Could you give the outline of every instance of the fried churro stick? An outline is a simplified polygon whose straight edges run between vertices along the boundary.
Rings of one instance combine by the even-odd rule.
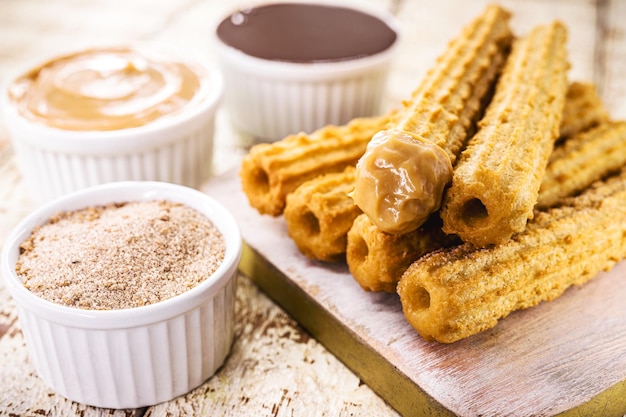
[[[448,47],[422,81],[388,129],[378,132],[369,143],[366,152],[357,164],[357,175],[353,199],[374,224],[389,233],[405,233],[416,229],[440,206],[443,189],[450,181],[454,162],[482,110],[509,52],[512,36],[509,26],[510,13],[493,4],[462,31],[460,35],[449,43]]]
[[[346,256],[346,261],[355,280],[366,290],[394,292],[396,284],[411,263],[430,251],[459,243],[454,235],[445,235],[442,231],[422,228],[406,234],[392,235],[385,233],[372,224],[366,216],[361,215],[355,221],[348,234]],[[557,204],[564,198],[577,194],[598,180],[605,177],[626,164],[626,122],[612,122],[597,127],[568,139],[564,145],[555,149],[551,156],[539,194],[537,207],[545,209]]]
[[[556,148],[552,153],[548,167],[542,181],[537,207],[544,208],[557,204],[562,197],[572,195],[581,191],[595,181],[602,178],[612,171],[618,170],[626,164],[626,121],[619,121],[604,124],[578,134],[568,139],[563,145]]]
[[[431,226],[435,223],[429,220],[431,227],[423,226],[418,230],[404,234],[391,235],[379,229],[365,216],[361,215],[355,221],[348,234],[346,253],[346,260],[353,277],[365,290],[394,292],[397,283],[410,264],[425,254],[434,250],[458,244],[460,239],[453,235],[446,235],[440,230]],[[609,146],[601,144],[600,141],[590,141],[585,145],[574,145],[581,142],[581,134],[569,139],[565,146],[557,148],[550,159],[539,195],[539,201],[545,201],[545,206],[556,204],[560,198],[572,195],[588,186],[593,182],[607,175],[618,166],[625,164],[626,138],[622,136],[622,144],[616,143],[616,137],[622,129],[617,126],[606,130],[598,130],[593,136],[603,131],[603,142],[611,142]],[[598,115],[606,112],[601,111],[602,104],[594,100],[595,90],[590,83],[582,87],[576,82],[569,86],[564,109],[571,114],[579,114],[587,109]],[[602,118],[590,118],[584,123],[564,120],[560,127],[571,132],[592,126]],[[562,185],[566,179],[575,186]],[[567,128],[572,123],[577,123],[576,128]],[[439,213],[432,215],[439,218]],[[611,139],[605,137],[610,135]]]
[[[345,259],[347,234],[355,218],[362,212],[348,195],[353,190],[355,167],[349,166],[343,172],[325,174],[302,184],[292,193],[288,195],[284,215],[287,226],[288,233],[303,254],[312,259],[333,262]]]
[[[523,232],[515,235],[506,243],[478,250],[469,243],[425,255],[410,266],[401,279],[397,288],[406,319],[425,339],[450,343],[494,327],[499,320],[516,310],[527,308],[560,296],[568,287],[585,283],[603,270],[607,270],[626,255],[626,168],[619,175],[595,184],[577,197],[568,199],[567,204],[538,213]]]
[[[361,211],[348,194],[354,189],[354,167],[348,167],[344,172],[325,174],[303,183],[292,193],[288,195],[284,213],[288,233],[303,254],[312,259],[331,262],[346,260],[354,277],[366,290],[395,292],[395,285],[406,268],[418,257],[430,251],[459,242],[457,237],[443,233],[439,216],[435,214],[423,225],[415,231],[405,234],[389,234],[378,229]]]
[[[382,116],[352,119],[348,124],[340,126],[328,125],[308,135],[304,133],[295,134],[273,143],[266,143],[254,145],[243,159],[240,172],[241,184],[251,206],[257,209],[260,213],[275,216],[282,214],[286,200],[286,196],[304,182],[317,176],[325,173],[342,171],[346,166],[354,165],[364,152],[367,144],[376,132],[385,128],[394,111]]]
[[[594,83],[574,82],[569,85],[567,92],[560,129],[560,139],[566,139],[591,128],[609,121],[609,116],[607,111],[600,99],[597,93]]]
[[[392,293],[396,291],[396,286],[402,275],[411,264],[422,255],[443,247],[448,247],[460,243],[459,239],[455,236],[445,234],[441,229],[441,221],[438,214],[433,214],[420,228],[405,234],[390,234],[383,231],[373,224],[366,215],[361,214],[354,221],[352,227],[348,233],[346,259],[350,271],[353,277],[365,291],[382,291]]]
[[[449,50],[440,60],[440,64],[428,74],[427,79],[413,94],[413,101],[404,103],[405,107],[404,114],[392,118],[393,126],[428,135],[450,155],[445,159],[455,159],[482,106],[508,51],[512,36],[508,26],[509,13],[493,5],[487,9],[484,14],[465,30],[460,38],[450,44]],[[346,235],[351,225],[346,220],[354,218],[353,213],[360,213],[360,209],[343,190],[351,191],[355,184],[352,173],[323,178],[318,177],[310,180],[304,189],[296,188],[294,199],[288,197],[284,213],[290,235],[303,253],[310,258],[329,261],[343,258],[346,250]],[[338,228],[333,220],[335,216],[342,219]],[[316,199],[309,202],[306,197],[314,194]],[[466,34],[469,39],[462,39]],[[339,189],[332,189],[331,184]]]
[[[444,198],[441,211],[444,232],[461,236],[463,241],[479,246],[506,242],[513,233],[521,231],[532,216],[544,172],[558,135],[567,87],[566,29],[559,21],[552,24],[534,28],[527,37],[515,41],[503,73],[498,82],[494,96],[479,124],[479,132],[470,139],[455,168],[452,184]]]
[[[284,213],[288,231],[301,251],[310,258],[325,261],[337,261],[345,259],[354,278],[365,290],[395,292],[395,286],[408,266],[421,256],[433,250],[459,243],[459,239],[452,235],[447,235],[440,230],[441,224],[438,213],[417,230],[404,234],[389,234],[379,229],[364,215],[359,215],[352,225],[351,221],[361,212],[348,195],[354,187],[354,169],[344,173],[322,175],[306,182],[288,196]],[[616,167],[600,163],[591,164],[586,152],[578,152],[573,145],[575,138],[567,148],[556,151],[546,171],[546,176],[550,177],[552,168],[560,167],[561,173],[565,169],[574,175],[585,166],[592,165],[598,175],[584,179],[577,175],[577,184],[583,189]],[[571,114],[577,114],[586,109],[591,110],[589,96],[597,97],[591,83],[582,88],[577,82],[569,85],[565,108]],[[543,193],[551,193],[553,199],[571,194],[570,189],[554,181],[540,191],[540,200]],[[592,152],[600,162],[599,147]],[[593,122],[587,122],[579,127],[590,126]],[[602,113],[596,109],[595,114]]]

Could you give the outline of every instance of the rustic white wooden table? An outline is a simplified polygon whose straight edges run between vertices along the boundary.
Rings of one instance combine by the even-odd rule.
[[[231,354],[223,368],[203,385],[186,395],[166,403],[139,410],[114,410],[98,409],[71,402],[49,390],[37,377],[29,361],[13,303],[0,280],[0,415],[15,416],[122,416],[244,415],[265,416],[392,416],[398,413],[256,287],[250,279],[242,275],[239,279],[236,309],[236,340]],[[180,45],[205,61],[214,61],[213,29],[219,20],[238,5],[252,5],[253,1],[192,0],[180,2],[164,0],[55,0],[0,0],[0,82],[4,83],[17,68],[59,51],[97,44],[139,41],[147,43]],[[500,2],[514,12],[513,27],[522,34],[532,26],[559,18],[570,28],[571,79],[596,82],[605,103],[614,118],[626,119],[626,10],[626,1],[555,0],[533,1],[512,0]],[[389,9],[399,17],[403,31],[400,48],[389,83],[384,105],[393,106],[408,95],[445,45],[471,18],[482,10],[487,1],[440,0],[433,2],[406,0],[362,0]],[[5,128],[0,123],[0,246],[11,228],[35,207],[23,186]],[[214,167],[216,176],[235,167],[245,151],[245,143],[229,128],[228,115],[221,111],[218,118]]]

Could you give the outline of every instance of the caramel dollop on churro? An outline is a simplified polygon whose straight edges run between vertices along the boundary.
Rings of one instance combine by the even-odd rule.
[[[360,174],[359,181],[356,181],[353,197],[355,202],[368,216],[376,226],[390,233],[403,233],[408,230],[414,230],[423,224],[433,211],[439,208],[445,186],[452,179],[452,166],[449,156],[441,147],[430,141],[405,131],[393,130],[385,130],[377,133],[368,144],[366,152],[357,163],[357,169]],[[412,155],[408,159],[405,155]]]
[[[603,105],[597,98],[593,84],[576,82],[569,85],[564,108],[564,115],[561,125],[561,144],[553,151],[544,176],[538,199],[538,206],[545,208],[559,203],[562,198],[574,195],[626,163],[626,122],[605,122],[607,113]],[[364,214],[357,217],[348,233],[346,249],[346,260],[352,276],[365,290],[395,292],[397,283],[410,264],[425,254],[434,250],[460,244],[456,235],[447,235],[442,231],[439,213],[433,213],[427,222],[416,230],[403,234],[389,234],[379,229]]]
[[[472,132],[476,119],[481,112],[509,51],[513,36],[509,27],[510,12],[492,4],[477,18],[462,30],[461,34],[451,41],[446,50],[413,93],[411,99],[403,103],[405,108],[391,121],[389,129],[368,146],[368,152],[357,165],[354,199],[370,220],[383,230],[390,233],[406,233],[419,227],[441,204],[440,191],[450,182],[452,167],[466,139]],[[421,170],[430,178],[422,177]],[[434,193],[428,198],[422,198],[429,193]],[[430,169],[426,169],[429,164],[436,165]],[[415,146],[409,146],[411,141],[415,142]]]

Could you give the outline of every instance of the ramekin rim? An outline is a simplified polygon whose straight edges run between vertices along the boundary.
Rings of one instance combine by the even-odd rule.
[[[402,35],[400,21],[393,13],[382,7],[345,0],[336,1],[330,0],[298,0],[280,1],[276,0],[265,3],[261,2],[250,7],[254,7],[285,3],[318,4],[349,8],[360,11],[380,19],[396,33],[396,40],[387,48],[374,54],[350,59],[309,62],[295,62],[265,59],[253,56],[223,42],[219,37],[216,30],[212,30],[212,40],[220,51],[232,59],[242,60],[247,63],[264,70],[278,71],[282,75],[292,73],[304,74],[297,77],[308,76],[312,74],[329,73],[335,73],[345,71],[352,71],[356,69],[367,68],[386,62],[394,55],[399,46]],[[239,8],[232,8],[229,13],[225,14],[219,21],[220,23]]]
[[[114,329],[131,328],[162,321],[175,317],[195,308],[205,300],[211,298],[224,287],[237,271],[242,252],[241,232],[235,219],[229,211],[216,200],[204,192],[181,185],[156,181],[120,181],[89,187],[63,196],[44,204],[33,211],[15,226],[6,239],[0,255],[0,271],[4,277],[4,281],[15,303],[48,320],[72,327],[91,329]],[[69,307],[43,299],[25,288],[15,272],[16,254],[22,241],[29,235],[34,227],[43,223],[56,211],[77,209],[94,204],[104,204],[115,201],[145,201],[161,199],[183,203],[197,209],[200,204],[211,211],[201,213],[208,216],[224,237],[226,245],[225,257],[214,273],[196,286],[183,293],[160,302],[140,307],[112,310],[91,310]],[[109,192],[122,192],[133,192],[136,198],[105,199],[99,202],[81,202]]]
[[[202,70],[208,81],[207,93],[188,109],[155,120],[140,126],[111,130],[67,130],[50,126],[30,120],[22,115],[9,97],[8,88],[16,79],[38,65],[43,64],[57,57],[92,49],[120,48],[124,47],[135,49],[140,52],[154,51],[159,54],[159,47],[140,42],[128,42],[112,44],[108,43],[77,47],[47,55],[43,59],[31,60],[22,64],[8,75],[0,86],[0,113],[7,127],[17,124],[30,130],[36,134],[43,135],[54,140],[67,142],[69,147],[78,142],[87,142],[104,141],[111,142],[114,147],[116,143],[123,143],[130,138],[142,137],[146,140],[162,130],[175,129],[199,117],[208,112],[217,110],[223,97],[225,87],[222,73],[216,65],[212,64],[202,63],[190,57],[188,53],[177,53],[175,57]]]
[[[222,53],[221,59],[237,60],[242,62],[242,67],[253,73],[261,72],[274,74],[278,77],[286,78],[311,79],[311,77],[317,77],[340,76],[344,73],[351,74],[360,71],[366,71],[373,67],[385,64],[392,58],[395,53],[397,46],[392,46],[383,51],[376,54],[354,59],[335,61],[304,63],[268,60],[248,55],[241,51],[233,47],[220,42],[217,47]]]

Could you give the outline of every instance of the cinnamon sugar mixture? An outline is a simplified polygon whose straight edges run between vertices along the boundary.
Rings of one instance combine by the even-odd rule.
[[[63,305],[85,309],[102,310],[131,308],[159,302],[187,291],[211,275],[224,259],[225,243],[222,235],[208,219],[195,210],[185,205],[164,201],[149,201],[106,205],[69,212],[58,213],[45,224],[35,229],[29,238],[22,243],[16,269],[26,288],[42,298]]]

